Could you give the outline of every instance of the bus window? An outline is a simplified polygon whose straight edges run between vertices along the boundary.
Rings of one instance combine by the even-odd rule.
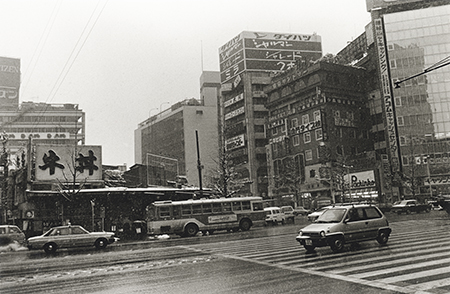
[[[193,214],[201,214],[202,212],[202,208],[201,204],[196,204],[192,205],[193,210]]]
[[[173,206],[173,218],[178,219],[182,218],[181,217],[181,206],[177,205],[178,206]]]
[[[182,215],[190,215],[191,213],[191,205],[182,205]]]
[[[231,209],[231,202],[223,202],[222,205],[223,211],[229,212],[233,211]]]
[[[161,218],[165,218],[170,217],[170,207],[168,206],[160,206],[159,211],[159,213]]]
[[[232,203],[233,209],[232,207],[233,211],[238,211],[242,210],[241,206],[241,202],[240,201],[236,201]]]
[[[244,210],[248,210],[252,209],[250,207],[250,201],[243,201],[242,204],[242,209]]]
[[[221,203],[213,203],[213,213],[219,213],[223,210],[222,209]]]
[[[263,209],[263,203],[259,202],[256,202],[252,203],[253,207],[253,211],[262,211]]]
[[[147,218],[150,220],[154,220],[156,215],[155,214],[156,207],[152,205],[148,205],[150,206],[147,206],[146,211],[147,209]]]
[[[203,211],[203,213],[211,213],[212,211],[212,207],[210,203],[206,204],[204,204],[202,205]]]

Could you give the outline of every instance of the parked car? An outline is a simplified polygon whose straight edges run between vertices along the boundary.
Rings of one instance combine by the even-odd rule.
[[[24,233],[17,226],[13,225],[0,225],[0,244],[1,246],[6,245],[17,242],[19,244],[24,245],[26,242],[26,237]]]
[[[430,212],[431,208],[431,204],[421,204],[416,200],[412,199],[410,200],[404,200],[394,203],[394,204],[391,208],[391,212],[399,214],[404,213],[409,214],[412,212],[418,213],[423,212]]]
[[[281,210],[279,207],[266,207],[268,208],[264,208],[264,210],[266,214],[265,223],[268,224],[277,225],[278,223],[285,224],[285,215]]]
[[[341,251],[346,243],[352,243],[370,240],[376,240],[380,244],[387,244],[391,231],[388,221],[379,208],[373,205],[367,204],[363,205],[346,205],[329,208],[323,212],[314,223],[302,228],[295,239],[308,251],[312,251],[317,247],[329,246],[335,252]]]
[[[295,222],[294,208],[291,206],[283,206],[279,209],[285,214],[285,220],[288,222],[296,223]]]
[[[294,208],[294,212],[293,210],[294,216],[296,216],[300,215],[305,216],[311,213],[311,211],[306,209],[305,208],[301,206],[296,206],[298,207]]]
[[[60,248],[67,248],[89,246],[94,246],[99,249],[103,249],[109,244],[119,240],[115,237],[113,232],[90,232],[78,225],[68,225],[66,226],[62,226],[54,227],[42,235],[29,238],[27,241],[27,245],[29,249],[42,249],[47,253],[53,253]]]
[[[317,210],[309,214],[308,213],[307,219],[312,222],[314,221],[329,208],[334,207],[332,206],[326,206],[321,208],[320,208]]]

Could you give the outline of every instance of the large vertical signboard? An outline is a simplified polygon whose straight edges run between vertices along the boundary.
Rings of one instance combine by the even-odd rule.
[[[398,148],[396,124],[393,101],[391,92],[391,88],[388,65],[383,26],[382,19],[374,19],[375,39],[379,62],[380,74],[384,109],[386,117],[386,122],[388,141],[389,153],[391,160],[391,164],[392,172],[396,172],[400,170],[399,152]]]
[[[232,79],[245,70],[277,72],[287,70],[295,65],[296,60],[316,60],[322,56],[321,40],[320,36],[314,35],[288,34],[284,34],[261,32],[251,32],[245,31],[219,48],[219,54],[221,78],[222,84]]]
[[[36,155],[35,174],[36,181],[47,181],[72,182],[75,174],[75,178],[76,182],[85,182],[102,180],[102,165],[101,146],[76,145],[76,151],[74,145],[60,145],[42,144],[36,146],[35,157]]]
[[[18,107],[19,99],[20,75],[20,59],[9,58],[5,57],[0,57],[0,107],[6,108],[9,107]]]

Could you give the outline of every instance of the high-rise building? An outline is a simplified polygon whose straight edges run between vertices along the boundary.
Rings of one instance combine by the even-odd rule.
[[[198,143],[200,154],[203,182],[208,183],[208,178],[215,177],[214,173],[217,169],[218,155],[218,111],[217,107],[220,93],[220,87],[219,72],[204,71],[200,79],[201,99],[199,100],[194,98],[181,101],[142,122],[135,131],[135,162],[147,168],[147,183],[140,183],[144,186],[157,185],[166,185],[168,181],[176,181],[178,176],[185,176],[190,184],[198,186],[200,182],[198,167],[196,134],[198,134]]]
[[[372,92],[373,115],[379,115],[383,126],[385,140],[376,146],[381,156],[382,167],[383,192],[395,198],[403,196],[429,199],[435,195],[450,195],[450,65],[450,1],[438,0],[434,1],[402,0],[397,1],[377,0],[366,0],[367,8],[372,17],[371,27],[367,32],[368,45],[373,47],[377,65],[379,90]]]
[[[317,35],[285,34],[262,32],[252,32],[244,31],[219,48],[221,90],[222,94],[221,107],[223,115],[223,128],[224,148],[243,186],[237,193],[244,195],[251,195],[268,196],[267,164],[265,147],[267,143],[265,125],[268,112],[266,108],[267,96],[264,92],[264,87],[270,84],[272,75],[292,68],[299,59],[305,63],[320,58],[322,54],[321,38]]]

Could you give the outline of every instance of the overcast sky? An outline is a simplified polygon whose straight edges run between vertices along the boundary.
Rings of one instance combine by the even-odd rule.
[[[21,58],[21,77],[20,102],[27,101],[54,103],[76,103],[86,114],[86,145],[102,145],[103,164],[127,164],[128,168],[134,164],[134,131],[139,123],[170,105],[184,99],[200,97],[199,80],[202,70],[219,71],[218,48],[243,31],[251,31],[308,34],[316,33],[322,37],[323,53],[336,54],[350,41],[360,35],[370,20],[364,0],[228,0],[224,1],[200,0],[108,0],[0,0],[0,56]]]

